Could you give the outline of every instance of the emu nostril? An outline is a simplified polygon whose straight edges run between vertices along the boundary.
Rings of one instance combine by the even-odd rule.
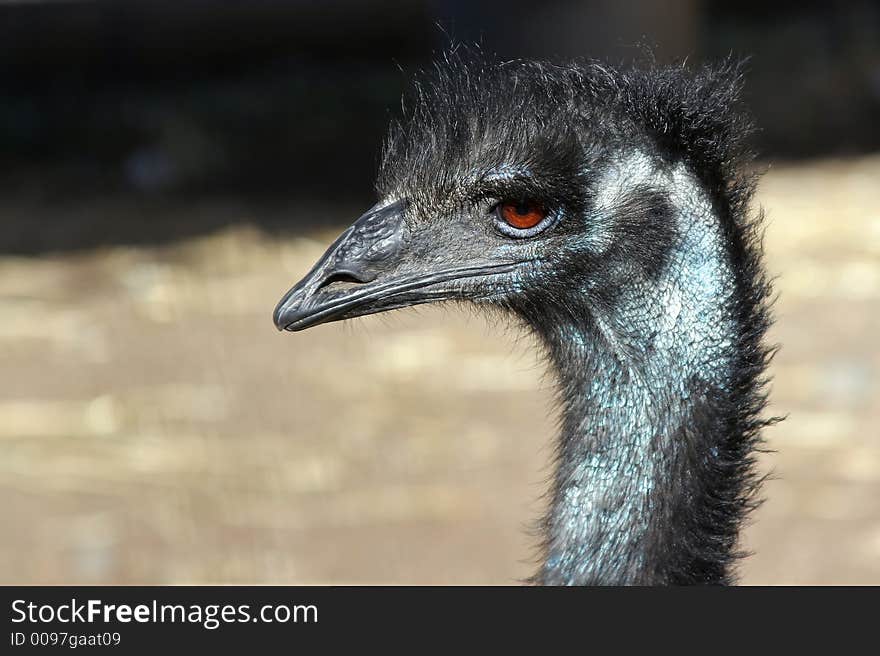
[[[335,283],[346,283],[354,285],[363,284],[370,281],[358,277],[353,273],[345,271],[338,272],[335,272],[323,280],[316,290],[317,291],[321,290]]]

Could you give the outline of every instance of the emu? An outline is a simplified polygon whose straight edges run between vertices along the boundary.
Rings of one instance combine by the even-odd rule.
[[[755,460],[761,444],[767,381],[764,371],[774,350],[763,343],[770,320],[770,284],[762,266],[761,215],[749,209],[755,183],[748,140],[753,123],[741,106],[742,67],[733,60],[694,71],[653,64],[618,69],[592,60],[571,62],[497,61],[480,55],[452,53],[419,78],[386,140],[376,186],[378,201],[331,245],[311,271],[282,298],[273,315],[278,330],[299,331],[322,323],[427,303],[458,300],[514,317],[538,338],[557,381],[562,423],[548,512],[540,523],[542,560],[532,583],[552,585],[627,584],[728,584],[736,582],[739,527],[756,504],[760,481]]]

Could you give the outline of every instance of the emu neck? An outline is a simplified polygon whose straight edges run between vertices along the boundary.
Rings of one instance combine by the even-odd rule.
[[[625,584],[726,583],[731,578],[727,570],[735,546],[741,508],[733,508],[741,497],[742,469],[735,460],[743,455],[736,422],[735,348],[741,341],[733,310],[737,284],[723,243],[717,218],[699,197],[675,192],[675,180],[669,180],[674,211],[661,269],[654,270],[634,262],[603,273],[572,292],[572,306],[565,314],[567,319],[544,334],[563,392],[563,419],[558,452],[559,460],[550,512],[546,520],[546,561],[537,579],[546,584]]]

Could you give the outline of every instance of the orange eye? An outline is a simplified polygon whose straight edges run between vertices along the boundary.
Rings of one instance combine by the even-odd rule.
[[[545,208],[536,202],[525,201],[523,202],[504,202],[499,207],[499,212],[504,221],[511,226],[518,229],[527,229],[535,227],[543,221],[547,215]]]

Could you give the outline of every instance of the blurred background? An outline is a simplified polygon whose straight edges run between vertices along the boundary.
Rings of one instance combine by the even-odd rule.
[[[780,293],[771,339],[784,345],[773,366],[772,414],[790,416],[766,434],[770,449],[761,466],[776,473],[743,540],[755,554],[741,565],[744,583],[880,583],[880,76],[880,3],[730,0],[486,2],[456,0],[116,1],[0,0],[0,551],[0,583],[513,583],[532,572],[533,541],[524,528],[540,514],[554,427],[550,394],[534,352],[479,319],[437,309],[368,318],[294,335],[276,333],[269,315],[283,292],[308,269],[332,238],[374,201],[371,188],[383,131],[411,74],[454,40],[479,43],[504,57],[587,56],[621,61],[640,56],[639,43],[650,46],[660,61],[752,57],[746,97],[757,118],[765,174],[757,198],[768,216],[767,261]]]

